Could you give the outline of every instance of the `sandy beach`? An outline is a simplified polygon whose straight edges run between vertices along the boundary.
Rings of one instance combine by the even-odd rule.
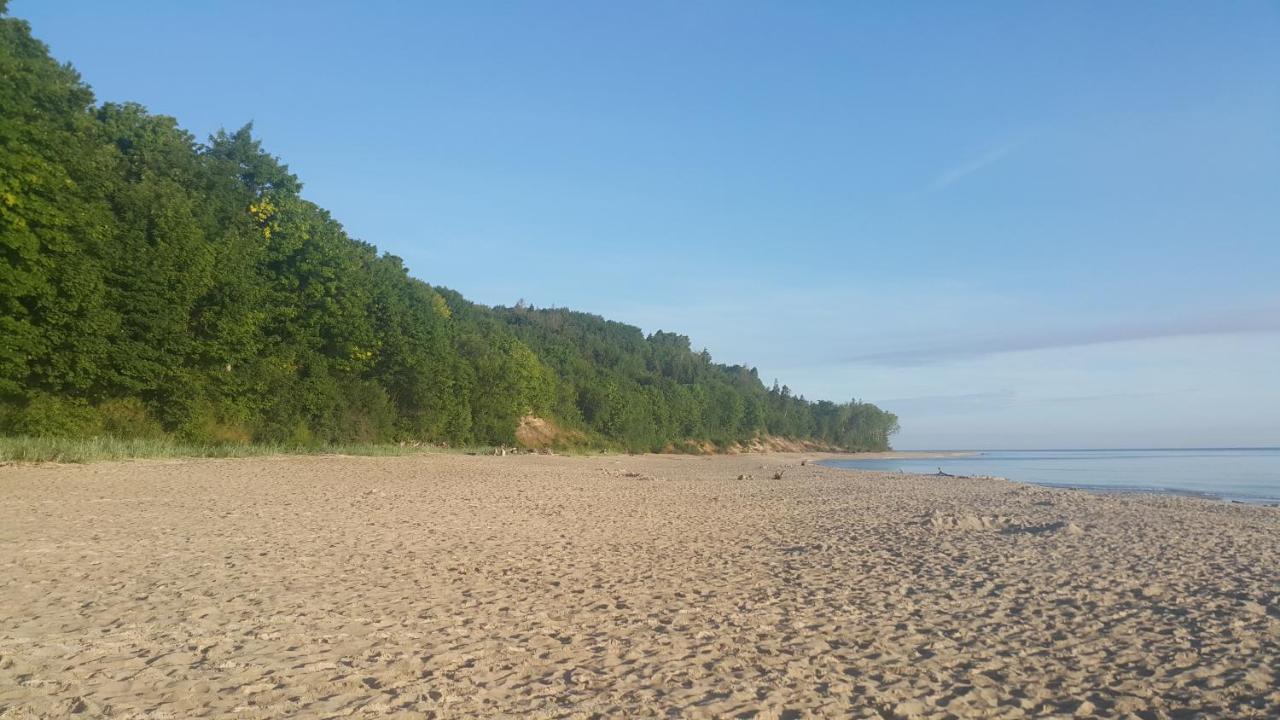
[[[990,480],[881,475],[815,466],[817,455],[488,457],[443,454],[395,458],[299,457],[0,467],[0,718],[379,717],[724,717],[1009,718],[1018,717],[1280,717],[1280,513],[1277,509],[1165,496],[1097,495]]]

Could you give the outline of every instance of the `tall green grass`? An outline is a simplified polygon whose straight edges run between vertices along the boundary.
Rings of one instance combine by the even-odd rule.
[[[336,454],[370,456],[399,456],[432,453],[459,452],[487,452],[489,448],[442,448],[434,446],[379,444],[344,444],[309,446],[294,446],[271,444],[218,443],[196,444],[167,439],[122,439],[110,437],[71,438],[20,437],[0,437],[0,462],[47,462],[80,463],[138,458],[213,458],[248,457],[293,454]]]

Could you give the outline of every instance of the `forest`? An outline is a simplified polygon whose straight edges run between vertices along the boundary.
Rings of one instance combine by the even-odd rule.
[[[515,445],[520,427],[533,417],[550,429],[541,444],[637,451],[731,448],[764,438],[785,438],[843,450],[884,450],[898,427],[896,416],[869,403],[809,401],[774,382],[767,387],[754,368],[719,364],[679,333],[652,333],[586,313],[524,306],[488,307],[411,276],[401,259],[351,237],[326,210],[302,198],[300,180],[255,138],[249,125],[199,141],[171,119],[134,104],[99,103],[74,69],[53,59],[25,22],[8,16],[0,0],[0,416],[0,433],[13,436],[159,438],[228,443],[268,442],[302,446],[341,442]]]

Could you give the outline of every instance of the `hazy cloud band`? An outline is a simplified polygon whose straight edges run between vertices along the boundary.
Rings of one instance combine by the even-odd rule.
[[[848,358],[848,362],[896,366],[922,365],[1005,353],[1097,345],[1150,339],[1215,335],[1280,333],[1280,312],[1269,311],[1226,317],[1184,320],[1176,322],[1121,325],[1092,328],[993,334],[981,334],[912,347],[858,355]]]

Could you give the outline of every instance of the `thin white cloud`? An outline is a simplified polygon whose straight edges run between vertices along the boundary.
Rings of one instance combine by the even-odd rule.
[[[996,333],[975,332],[965,337],[940,339],[936,342],[872,353],[861,354],[847,359],[851,362],[887,366],[905,366],[924,365],[1015,352],[1086,346],[1162,338],[1239,334],[1280,334],[1280,313],[1272,308],[1257,308],[1250,311],[1217,315],[1084,328],[1070,328],[1039,330],[1012,330]]]
[[[967,176],[974,174],[999,162],[1021,148],[1026,142],[1025,138],[1019,138],[1002,144],[973,159],[944,171],[935,177],[929,186],[929,190],[934,192],[943,190],[951,186]]]
[[[1189,387],[1177,389],[1158,391],[1134,392],[1121,392],[1072,396],[1059,396],[1040,398],[1038,402],[1063,403],[1084,403],[1100,401],[1110,401],[1120,399],[1134,399],[1160,397],[1166,397],[1172,395],[1186,395],[1197,392],[1198,388]]]

